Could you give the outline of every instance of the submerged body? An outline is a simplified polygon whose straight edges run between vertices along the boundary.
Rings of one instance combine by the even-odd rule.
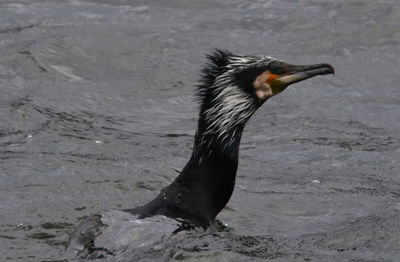
[[[150,248],[155,250],[164,248],[163,242],[168,241],[173,241],[176,234],[173,234],[179,227],[177,220],[161,215],[152,216],[145,219],[139,219],[137,215],[133,215],[127,212],[116,210],[109,210],[90,216],[81,224],[78,227],[71,236],[68,246],[67,255],[72,258],[76,257],[90,259],[113,257],[127,251],[132,252],[134,249],[138,254],[143,253]],[[199,228],[199,231],[204,231]]]
[[[91,216],[81,223],[71,236],[68,246],[68,253],[81,258],[97,258],[117,255],[124,252],[128,246],[139,248],[144,245],[152,246],[160,241],[164,241],[182,231],[193,229],[206,229],[212,224],[219,212],[225,207],[233,192],[238,164],[239,148],[242,133],[247,121],[262,104],[271,97],[281,92],[289,85],[317,75],[333,74],[334,70],[332,66],[325,64],[302,66],[290,65],[270,57],[262,56],[238,56],[226,51],[217,50],[208,56],[209,62],[203,70],[203,76],[197,91],[197,95],[200,105],[200,109],[197,132],[195,136],[192,156],[177,178],[168,186],[153,200],[144,206],[121,211],[109,211]],[[161,226],[155,226],[161,222]]]

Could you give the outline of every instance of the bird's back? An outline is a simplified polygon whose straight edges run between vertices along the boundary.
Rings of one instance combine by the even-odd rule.
[[[177,220],[159,215],[139,220],[137,215],[133,215],[127,212],[114,210],[110,210],[86,218],[76,229],[71,235],[67,249],[67,257],[76,258],[93,259],[117,256],[125,251],[140,250],[153,249],[158,247],[162,249],[162,243],[169,239],[174,237],[174,233],[181,225]]]

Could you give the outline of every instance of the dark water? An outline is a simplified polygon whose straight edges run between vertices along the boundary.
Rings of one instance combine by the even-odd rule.
[[[2,261],[59,261],[68,235],[83,216],[107,209],[131,208],[152,199],[160,189],[170,183],[189,158],[198,111],[192,95],[205,54],[212,47],[225,48],[240,54],[265,54],[298,64],[330,62],[338,73],[333,77],[319,77],[294,86],[266,103],[250,121],[244,133],[236,188],[230,203],[217,218],[229,226],[226,230],[172,240],[164,249],[131,255],[130,261],[155,259],[193,261],[394,261],[400,261],[400,58],[400,2],[392,0],[286,1],[178,1],[57,1],[1,0],[0,7],[0,255]]]

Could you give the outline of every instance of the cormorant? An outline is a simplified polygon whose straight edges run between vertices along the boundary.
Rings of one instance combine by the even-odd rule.
[[[154,232],[154,224],[164,219],[163,233],[172,235],[184,230],[209,227],[221,210],[225,207],[233,192],[238,164],[239,147],[242,133],[246,123],[258,108],[271,97],[281,92],[291,84],[319,75],[334,74],[334,68],[328,64],[302,65],[292,65],[267,56],[251,56],[235,55],[228,51],[222,50],[214,50],[207,56],[208,62],[202,71],[202,77],[197,89],[197,98],[200,104],[200,110],[197,131],[194,138],[193,152],[188,162],[175,180],[161,191],[153,200],[146,204],[137,208],[118,211],[107,211],[90,216],[80,224],[70,238],[67,250],[75,256],[82,258],[96,258],[117,255],[123,252],[130,245],[144,246]],[[124,226],[117,225],[124,221],[128,224]],[[135,232],[140,230],[145,231],[145,235]],[[131,243],[137,241],[141,243]]]

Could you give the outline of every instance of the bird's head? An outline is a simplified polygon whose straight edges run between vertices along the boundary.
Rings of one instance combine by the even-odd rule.
[[[253,98],[262,102],[286,89],[290,85],[318,75],[334,74],[334,68],[328,64],[300,65],[292,65],[268,56],[250,56],[234,55],[227,51],[219,50],[215,50],[207,56],[209,62],[203,71],[204,75],[203,84],[199,91],[200,95],[204,96],[211,91],[215,93],[219,93],[219,91],[223,91],[224,87],[235,85],[239,90]],[[213,94],[207,94],[212,98]]]
[[[281,92],[290,85],[318,75],[334,74],[334,68],[328,64],[300,65],[292,65],[276,59],[266,56],[250,56],[234,55],[227,51],[215,50],[207,56],[208,62],[203,71],[203,77],[198,89],[197,95],[200,101],[200,118],[205,129],[204,134],[214,134],[223,139],[236,127],[245,124],[252,114],[269,98]]]

